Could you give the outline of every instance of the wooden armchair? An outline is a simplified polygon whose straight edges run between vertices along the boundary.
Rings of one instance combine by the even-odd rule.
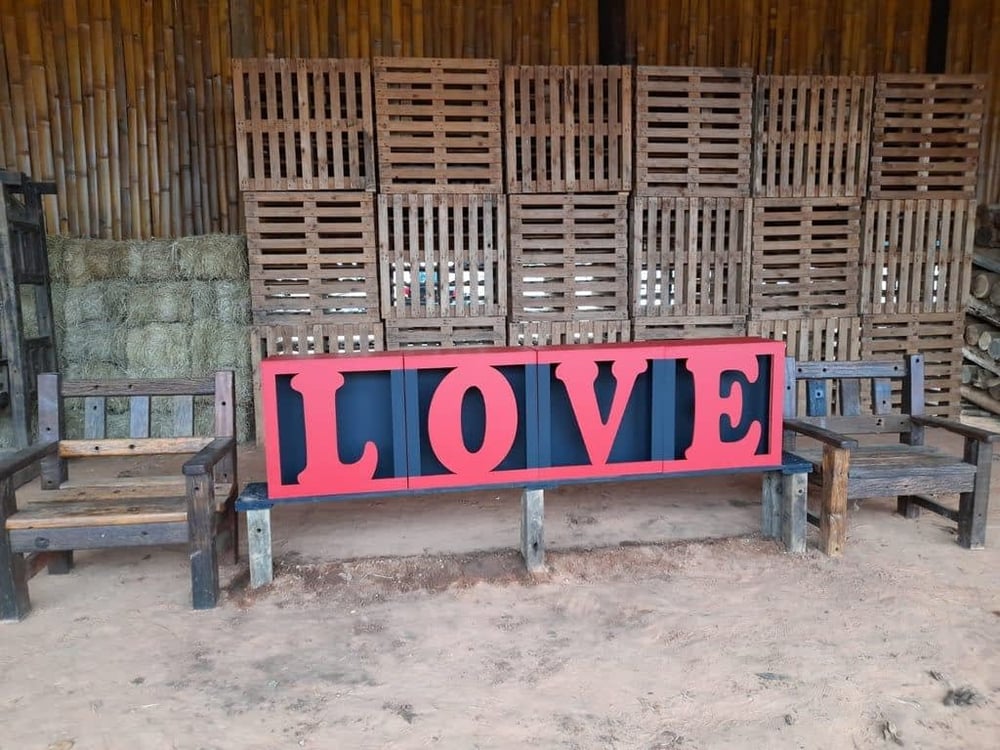
[[[224,371],[200,379],[97,381],[63,381],[60,375],[46,372],[38,378],[38,444],[0,461],[0,620],[21,619],[30,609],[27,581],[39,557],[44,557],[52,574],[71,570],[73,550],[98,548],[186,543],[190,551],[193,607],[198,610],[215,607],[220,592],[216,543],[220,531],[227,531],[235,549],[236,539],[234,500],[237,490],[234,375]],[[171,476],[103,477],[94,481],[72,481],[69,476],[67,459],[97,461],[110,456],[155,456],[169,454],[194,454]],[[106,438],[106,401],[117,396],[129,398],[129,438]],[[14,473],[39,462],[43,500],[21,502],[15,497]],[[151,400],[172,407],[176,438],[150,437]],[[213,437],[194,437],[195,405],[208,398],[214,397]],[[83,399],[83,439],[65,439],[66,404],[70,399]]]
[[[785,447],[810,461],[815,466],[809,481],[820,489],[821,511],[818,519],[810,514],[809,521],[819,526],[821,549],[831,556],[841,553],[846,540],[846,516],[848,500],[878,497],[897,497],[897,511],[908,518],[917,518],[922,507],[957,522],[959,544],[968,549],[984,548],[993,444],[1000,439],[999,434],[924,414],[924,358],[917,353],[896,361],[798,362],[791,358],[786,359]],[[925,428],[941,429],[964,437],[964,454],[958,458],[924,444]],[[871,413],[862,414],[862,382],[871,382]],[[893,380],[901,386],[901,409],[892,410]],[[795,446],[796,435],[818,442],[822,448]],[[957,510],[940,503],[941,496],[959,495]],[[799,416],[799,384],[805,385],[805,416]],[[898,436],[895,443],[866,437],[872,436]],[[836,403],[835,415],[829,406]]]

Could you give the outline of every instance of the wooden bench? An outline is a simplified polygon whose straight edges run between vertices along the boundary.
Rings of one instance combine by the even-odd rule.
[[[38,381],[38,444],[0,461],[0,619],[17,620],[30,611],[27,582],[38,556],[45,556],[50,573],[66,573],[71,569],[73,550],[146,545],[187,544],[190,551],[193,608],[214,608],[219,596],[217,540],[225,530],[236,548],[234,500],[237,488],[234,375],[230,370],[203,378],[162,380],[64,381],[57,373],[40,374]],[[98,461],[104,457],[173,455],[194,454],[171,476],[103,478],[93,482],[69,478],[68,459]],[[44,500],[19,503],[15,495],[14,473],[39,463]],[[129,399],[129,437],[106,438],[106,400],[118,397]],[[176,437],[150,437],[150,416],[163,400],[172,408]],[[83,399],[83,439],[67,439],[65,431],[67,400]],[[212,409],[212,436],[194,437],[196,406]]]
[[[897,511],[908,518],[916,518],[923,507],[958,523],[958,543],[969,549],[984,547],[993,447],[1000,434],[924,414],[924,358],[918,353],[896,361],[810,362],[786,361],[784,421],[786,450],[794,450],[814,466],[810,482],[820,490],[821,511],[818,518],[810,515],[809,520],[820,527],[821,548],[829,555],[839,555],[847,541],[846,513],[849,500],[879,497],[897,497]],[[963,456],[954,456],[924,444],[925,428],[941,429],[965,438]],[[801,448],[795,442],[798,435],[819,443],[819,448]],[[959,495],[957,509],[940,503],[940,497]],[[799,416],[799,386],[805,386],[805,415]],[[897,439],[890,444],[871,436],[892,436]],[[861,394],[870,392],[867,405]],[[897,398],[899,409],[892,407]]]
[[[762,536],[782,542],[789,553],[804,553],[806,548],[807,506],[807,479],[813,465],[799,456],[786,452],[782,456],[782,466],[763,472],[762,507]],[[273,501],[268,495],[266,482],[253,482],[246,485],[237,498],[236,510],[246,515],[251,588],[256,588],[270,583],[273,578],[271,508],[291,502],[334,502],[372,498],[368,496],[351,497],[347,496],[303,498]],[[526,487],[522,493],[520,515],[520,537],[519,548],[528,571],[538,572],[544,569],[544,490],[557,485]],[[647,480],[651,477],[623,477],[622,481],[642,478]],[[721,474],[726,472],[707,472],[698,475]],[[415,494],[408,492],[392,494]]]

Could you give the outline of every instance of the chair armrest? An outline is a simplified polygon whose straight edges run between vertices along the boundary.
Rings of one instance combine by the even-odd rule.
[[[994,443],[1000,441],[1000,433],[962,424],[956,421],[928,415],[914,415],[910,417],[912,423],[917,425],[942,429],[967,438],[989,443]]]
[[[784,428],[813,439],[836,448],[845,449],[856,448],[858,444],[857,440],[813,424],[796,419],[784,419]]]
[[[229,436],[216,438],[184,463],[182,470],[185,476],[195,476],[208,473],[228,452],[235,450],[236,444],[236,437]]]
[[[17,472],[58,451],[59,444],[57,440],[33,445],[0,460],[0,480],[6,479],[13,476]]]

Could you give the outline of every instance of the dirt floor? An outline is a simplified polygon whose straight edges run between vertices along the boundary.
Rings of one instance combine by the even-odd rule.
[[[408,748],[611,748],[651,750],[713,748],[1000,748],[1000,501],[991,508],[987,551],[968,552],[955,545],[952,524],[929,514],[911,522],[893,514],[894,503],[873,500],[851,510],[847,554],[833,561],[811,547],[805,556],[792,556],[759,537],[759,476],[698,481],[664,481],[568,488],[546,494],[549,573],[531,580],[516,555],[518,494],[510,491],[281,508],[273,514],[278,577],[269,589],[248,591],[246,563],[224,568],[227,592],[221,607],[207,613],[190,611],[186,552],[175,548],[80,552],[69,576],[38,575],[29,584],[34,610],[24,622],[0,626],[0,749],[5,750],[225,750]],[[262,477],[260,453],[242,454],[242,479]]]

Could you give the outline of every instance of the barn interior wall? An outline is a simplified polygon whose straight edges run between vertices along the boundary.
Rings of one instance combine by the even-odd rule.
[[[58,199],[48,199],[48,231],[78,237],[123,238],[172,237],[244,230],[237,175],[231,57],[362,57],[382,55],[497,58],[504,64],[591,64],[601,62],[599,0],[344,0],[340,2],[277,2],[273,0],[150,0],[139,4],[130,0],[0,0],[0,165],[58,183]],[[759,73],[868,74],[886,72],[925,72],[929,34],[941,33],[940,24],[932,24],[931,0],[691,0],[624,0],[625,63],[706,66],[749,66]],[[1000,68],[1000,0],[950,0],[944,73],[996,73]],[[980,202],[1000,201],[1000,97],[993,97],[984,143],[978,195]]]

